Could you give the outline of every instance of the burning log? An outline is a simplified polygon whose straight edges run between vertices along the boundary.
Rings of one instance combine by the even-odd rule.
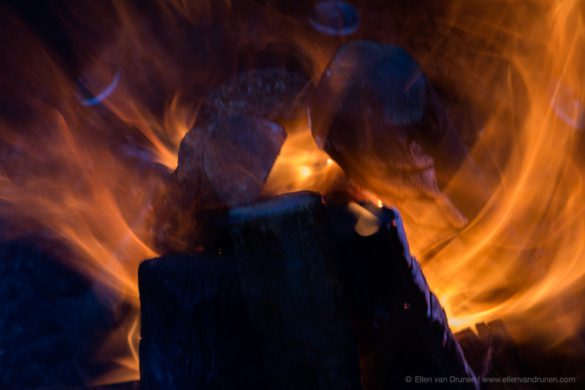
[[[325,208],[319,195],[311,193],[296,193],[286,195],[257,204],[234,209],[230,212],[236,254],[244,259],[239,263],[243,290],[253,327],[262,337],[259,347],[262,354],[270,388],[305,389],[360,389],[360,383],[357,350],[351,334],[350,325],[341,296],[341,287],[335,267],[335,253],[332,245]]]
[[[363,385],[365,389],[403,388],[407,376],[460,378],[462,383],[450,383],[452,388],[476,388],[475,375],[467,363],[458,343],[449,329],[446,316],[436,296],[432,293],[416,260],[411,256],[400,216],[395,210],[370,206],[366,209],[354,203],[348,208],[342,203],[341,207],[333,202],[329,208],[332,226],[337,226],[335,233],[344,270],[342,279],[349,293],[353,319],[359,342]],[[357,235],[343,226],[356,223]]]
[[[384,197],[395,199],[421,196],[441,200],[444,205],[449,206],[448,201],[440,192],[437,179],[445,184],[466,158],[467,150],[449,121],[443,107],[418,64],[408,53],[399,47],[364,41],[354,41],[346,44],[339,49],[327,67],[311,100],[310,115],[313,134],[318,144],[360,185]],[[456,225],[463,225],[466,220],[451,207],[451,222]]]
[[[461,383],[450,383],[455,388],[476,388],[475,376],[449,329],[444,311],[429,287],[416,260],[411,257],[400,217],[396,211],[331,200],[326,207],[317,193],[300,192],[230,209],[228,222],[237,262],[205,255],[193,258],[172,256],[143,263],[139,274],[143,319],[143,340],[141,348],[141,367],[145,386],[159,386],[163,384],[214,381],[234,368],[239,382],[259,383],[268,388],[361,388],[357,346],[361,364],[361,382],[367,390],[403,387],[407,376],[458,377]],[[236,362],[223,355],[234,351],[246,356],[245,369],[232,367]],[[220,362],[219,366],[208,366],[209,359]],[[253,377],[262,371],[262,380]]]
[[[233,258],[204,255],[195,257],[183,256],[168,256],[143,262],[139,270],[139,285],[142,311],[140,355],[141,389],[165,389],[210,388],[225,389],[248,388],[262,388],[263,373],[259,372],[256,337],[250,326],[241,291],[237,268]]]

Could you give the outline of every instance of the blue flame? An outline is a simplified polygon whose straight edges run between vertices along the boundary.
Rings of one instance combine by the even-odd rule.
[[[82,104],[85,106],[94,106],[100,104],[114,92],[118,85],[121,77],[119,71],[116,71],[112,80],[109,85],[105,87],[102,91],[90,98],[82,99]]]

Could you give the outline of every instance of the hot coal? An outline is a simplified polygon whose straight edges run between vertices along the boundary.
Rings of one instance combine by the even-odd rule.
[[[358,184],[379,194],[398,199],[411,196],[439,197],[440,192],[437,177],[446,182],[466,157],[467,151],[447,117],[446,113],[429,82],[416,62],[405,50],[397,46],[364,41],[354,41],[343,45],[336,53],[327,67],[311,100],[310,115],[313,134],[317,142]]]
[[[353,5],[344,1],[334,0],[332,1],[322,1],[315,3],[311,10],[309,20],[312,26],[318,31],[327,35],[336,36],[347,36],[356,32],[359,26],[359,13]]]
[[[241,290],[237,267],[233,258],[207,255],[195,256],[168,256],[143,262],[139,270],[139,284],[142,310],[140,355],[141,389],[245,389],[264,388],[264,375],[258,362],[258,340],[251,328]]]

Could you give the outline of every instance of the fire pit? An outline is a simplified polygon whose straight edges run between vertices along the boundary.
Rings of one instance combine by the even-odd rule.
[[[157,389],[391,389],[438,383],[454,388],[538,387],[542,383],[573,387],[583,381],[585,318],[581,300],[585,286],[583,201],[583,148],[585,16],[578,1],[476,2],[287,1],[283,0],[120,2],[58,2],[8,1],[0,7],[0,190],[0,300],[8,304],[0,306],[0,389],[68,386]]]

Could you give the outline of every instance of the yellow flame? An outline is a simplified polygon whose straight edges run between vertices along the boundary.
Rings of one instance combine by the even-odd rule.
[[[578,293],[585,289],[585,192],[582,162],[577,154],[578,142],[585,127],[585,32],[582,0],[531,2],[530,8],[517,2],[503,1],[501,9],[470,2],[455,1],[447,20],[452,30],[465,32],[468,36],[482,39],[493,50],[468,61],[462,60],[465,73],[456,75],[478,86],[469,95],[481,101],[484,88],[491,88],[502,97],[489,107],[491,112],[467,161],[445,189],[444,193],[462,207],[480,205],[480,211],[470,215],[470,222],[462,229],[455,229],[437,203],[419,199],[404,199],[397,204],[403,214],[413,253],[421,260],[426,276],[447,310],[453,330],[471,327],[480,322],[502,319],[506,321],[518,340],[538,337],[543,342],[551,344],[564,340],[580,327],[576,308],[583,308]],[[274,192],[311,188],[326,192],[334,186],[324,179],[323,173],[330,160],[314,149],[314,141],[302,131],[288,140],[271,176],[268,187]],[[365,195],[380,206],[396,204],[393,199],[379,199],[365,190]],[[433,51],[454,50],[440,44]],[[520,97],[525,91],[528,103],[524,105]],[[492,56],[500,56],[501,63],[491,61]]]
[[[483,131],[482,137],[471,152],[472,157],[479,160],[505,143],[513,143],[509,153],[503,158],[496,156],[499,171],[487,180],[498,183],[481,212],[461,231],[447,235],[440,249],[427,256],[430,245],[419,240],[416,235],[426,235],[425,229],[411,226],[413,249],[423,258],[425,274],[447,310],[452,327],[456,329],[472,326],[476,323],[498,319],[505,319],[518,339],[538,336],[552,343],[562,341],[580,326],[575,317],[579,299],[577,294],[585,287],[585,245],[581,237],[585,234],[583,168],[575,154],[580,130],[558,113],[557,97],[570,89],[574,95],[573,107],[578,104],[583,111],[585,80],[583,72],[584,22],[579,12],[584,3],[578,1],[541,2],[519,21],[498,25],[488,17],[480,24],[462,17],[453,21],[455,27],[463,29],[473,35],[488,27],[496,29],[505,37],[497,45],[500,52],[520,74],[525,84],[530,103],[520,124],[511,121],[489,120]],[[448,195],[465,185],[470,186],[469,176],[463,171],[454,177],[446,191]],[[431,206],[418,211],[418,221],[432,220],[437,217]],[[493,107],[494,113],[515,106],[513,101],[501,101],[502,107]],[[476,188],[468,188],[468,197],[473,198]],[[482,63],[469,63],[469,67],[483,67]]]
[[[303,190],[326,191],[333,189],[339,182],[343,175],[339,166],[322,151],[318,149],[306,124],[302,122],[287,126],[288,136],[272,169],[264,189],[266,193],[273,194]]]
[[[488,42],[493,50],[454,67],[453,73],[469,81],[470,95],[481,102],[487,87],[500,94],[470,155],[484,176],[479,180],[465,165],[444,190],[457,206],[465,203],[482,205],[465,228],[456,231],[434,203],[413,199],[401,206],[412,249],[423,264],[425,274],[447,311],[454,330],[495,319],[506,319],[517,337],[546,337],[548,342],[558,342],[580,326],[575,309],[582,306],[576,294],[585,289],[585,191],[579,142],[584,128],[585,80],[585,33],[582,0],[539,1],[530,2],[502,1],[503,6],[490,6],[491,2],[454,1],[448,17],[442,21],[448,28]],[[13,53],[14,77],[6,77],[6,85],[13,87],[15,101],[22,102],[29,115],[18,124],[4,119],[0,123],[0,146],[8,145],[15,157],[0,169],[0,200],[11,205],[2,215],[13,218],[22,232],[28,228],[27,220],[44,226],[73,249],[71,263],[135,309],[134,315],[105,344],[103,353],[115,359],[121,367],[99,383],[137,379],[138,306],[137,269],[140,260],[156,255],[150,237],[152,199],[164,184],[151,163],[157,162],[170,169],[175,168],[180,138],[193,126],[197,105],[186,96],[192,79],[210,79],[210,73],[183,69],[169,58],[168,51],[153,38],[157,33],[123,2],[113,2],[117,32],[104,50],[89,57],[88,77],[96,84],[88,88],[96,94],[119,71],[120,83],[98,110],[81,105],[76,86],[35,37],[19,28]],[[339,166],[315,145],[306,122],[287,125],[288,138],[265,186],[266,195],[304,189],[326,192],[348,185]],[[175,0],[158,3],[164,34],[181,36],[175,22],[176,11],[192,23],[208,23],[213,16],[212,3]],[[280,27],[310,54],[317,80],[334,47],[330,40],[319,46],[313,36]],[[132,163],[110,144],[129,143],[134,157],[144,155],[145,170],[135,157]],[[525,108],[510,98],[521,93],[515,74],[521,77],[529,103]],[[154,99],[162,100],[166,110],[157,110],[148,105]],[[446,36],[430,55],[448,49]],[[394,202],[372,196],[378,206]],[[273,25],[284,20],[270,13]],[[231,11],[231,2],[223,1],[224,11]],[[97,3],[88,5],[101,16]]]

